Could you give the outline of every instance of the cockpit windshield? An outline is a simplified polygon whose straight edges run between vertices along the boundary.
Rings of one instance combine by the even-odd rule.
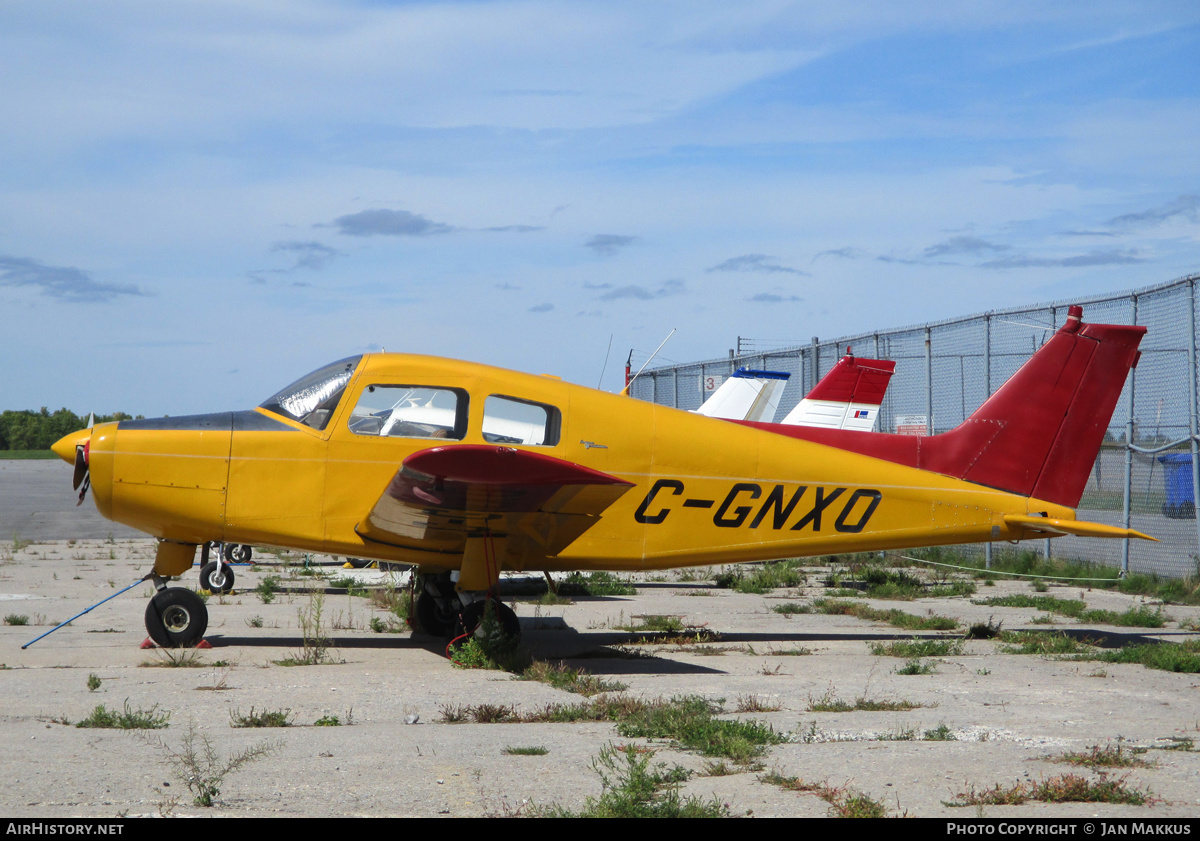
[[[282,415],[318,430],[324,429],[337,406],[345,388],[361,359],[361,355],[343,359],[321,368],[296,381],[260,404],[260,408]]]

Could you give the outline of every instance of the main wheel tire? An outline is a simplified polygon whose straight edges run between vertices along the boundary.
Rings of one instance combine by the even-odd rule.
[[[521,635],[520,621],[514,611],[502,602],[496,599],[484,599],[473,602],[462,609],[458,616],[454,634],[458,636],[468,632],[479,637],[479,631],[487,606],[491,603],[504,635],[518,641]]]
[[[201,589],[214,593],[221,594],[232,592],[235,579],[234,570],[226,564],[220,564],[216,561],[211,561],[202,567],[200,574],[200,583]]]
[[[154,642],[163,647],[192,647],[201,641],[207,628],[208,617],[206,606],[197,594],[187,589],[177,587],[161,590],[150,600],[145,613],[145,623],[148,634]]]
[[[416,610],[417,620],[420,626],[425,632],[435,636],[448,636],[456,629],[457,615],[451,610],[442,608],[436,599],[426,591],[422,591],[416,602]]]
[[[252,547],[245,544],[228,543],[224,545],[223,552],[225,560],[229,562],[246,563],[252,558]]]

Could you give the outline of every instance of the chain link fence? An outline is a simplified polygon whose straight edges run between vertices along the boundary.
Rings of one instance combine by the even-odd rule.
[[[634,397],[687,410],[697,409],[711,389],[740,367],[790,373],[776,417],[781,420],[851,346],[856,356],[894,360],[897,368],[880,410],[877,431],[896,433],[898,425],[924,425],[931,435],[951,429],[968,417],[1064,323],[1069,305],[1083,304],[1085,322],[1146,325],[1140,361],[1126,383],[1078,509],[1079,518],[1130,527],[1157,537],[1161,542],[1089,539],[1067,536],[1037,544],[1044,553],[1177,578],[1199,574],[1200,544],[1195,502],[1200,492],[1197,439],[1197,273],[1170,282],[1126,293],[1010,309],[898,329],[866,333],[752,354],[729,353],[729,357],[645,370],[630,387]],[[990,556],[991,546],[976,548]]]

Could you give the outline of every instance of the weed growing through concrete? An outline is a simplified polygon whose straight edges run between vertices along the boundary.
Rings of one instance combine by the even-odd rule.
[[[909,658],[950,656],[963,654],[964,642],[960,639],[924,639],[914,638],[910,640],[901,640],[888,643],[870,643],[871,653],[875,655]]]
[[[24,626],[29,624],[29,616],[21,614],[9,614],[4,617],[4,624],[12,626]]]
[[[576,572],[570,575],[558,585],[559,595],[571,597],[592,596],[629,596],[636,595],[637,591],[630,580],[621,578],[609,572],[593,572],[586,575]]]
[[[283,745],[279,742],[262,742],[222,759],[207,736],[197,731],[195,723],[191,721],[185,730],[179,746],[174,748],[161,740],[153,743],[167,755],[167,761],[178,778],[187,785],[194,798],[194,805],[205,807],[214,806],[224,784],[225,778],[246,764],[276,753]]]
[[[936,674],[935,661],[923,661],[918,658],[914,658],[907,661],[905,665],[894,670],[896,674],[909,676],[914,675],[925,675]]]
[[[1179,643],[1162,642],[1128,646],[1118,649],[1105,651],[1096,655],[1095,659],[1111,663],[1139,663],[1145,667],[1180,673],[1200,673],[1200,641],[1186,641]]]
[[[559,689],[588,697],[608,692],[621,692],[628,688],[627,684],[603,679],[590,674],[580,669],[573,669],[562,663],[554,664],[543,661],[535,661],[520,675],[520,679],[542,682]]]
[[[873,700],[861,695],[853,701],[847,701],[837,698],[831,686],[822,697],[817,697],[810,695],[807,711],[812,712],[886,711],[909,711],[927,706],[922,704],[906,700]]]
[[[809,614],[813,612],[812,607],[794,602],[786,602],[781,604],[772,606],[771,611],[787,616],[802,614]]]
[[[302,637],[302,648],[295,656],[279,661],[275,661],[278,665],[295,666],[320,665],[332,662],[333,658],[330,653],[331,642],[326,636],[323,623],[324,595],[322,591],[314,590],[310,592],[308,605],[297,611]]]
[[[549,754],[549,749],[543,746],[507,746],[503,749],[502,753],[506,755],[529,756],[541,756]]]
[[[1155,764],[1141,758],[1149,748],[1136,748],[1125,745],[1123,739],[1118,738],[1117,744],[1109,744],[1103,747],[1095,745],[1082,752],[1069,752],[1053,757],[1048,757],[1050,761],[1094,768],[1133,767],[1150,767]]]
[[[698,696],[675,697],[665,704],[648,705],[619,721],[617,725],[618,733],[627,738],[663,738],[675,740],[682,748],[695,751],[707,757],[723,757],[740,764],[747,764],[762,754],[767,746],[784,742],[787,738],[761,722],[719,719],[714,716],[721,711],[721,705]]]
[[[159,712],[157,704],[149,709],[132,709],[126,699],[123,711],[110,710],[102,704],[97,706],[89,716],[76,724],[77,728],[119,729],[161,729],[167,727],[171,713],[167,711]]]
[[[830,804],[829,816],[848,818],[881,818],[890,816],[882,803],[871,798],[864,793],[844,786],[840,788],[830,786],[827,782],[807,783],[795,776],[785,776],[778,771],[772,771],[760,777],[760,781],[778,786],[790,791],[814,794]]]
[[[144,661],[138,665],[142,667],[195,668],[202,668],[208,665],[201,659],[198,649],[155,648],[153,652],[153,659]]]
[[[907,630],[954,630],[960,626],[953,618],[930,614],[924,617],[904,612],[897,609],[879,610],[858,602],[853,602],[831,599],[818,599],[811,605],[815,612],[831,615],[847,615],[873,621],[882,621]]]
[[[274,575],[267,575],[260,581],[255,590],[263,604],[270,604],[274,599],[279,590],[280,578]]]
[[[241,728],[291,727],[291,709],[275,710],[262,710],[257,712],[253,706],[248,714],[243,714],[238,710],[230,710],[231,727]]]
[[[337,714],[326,714],[315,721],[313,726],[323,727],[330,726],[349,726],[353,725],[353,709],[349,708],[344,721]]]
[[[1029,654],[1041,656],[1055,656],[1085,654],[1091,651],[1090,646],[1062,633],[1035,631],[1024,631],[1018,632],[1008,631],[1000,633],[1001,651],[1014,654]]]
[[[945,723],[942,723],[936,728],[924,731],[923,738],[924,741],[955,741],[958,739]]]
[[[728,807],[716,800],[681,795],[680,786],[690,774],[679,765],[669,767],[664,763],[653,763],[653,752],[626,750],[610,745],[604,748],[593,762],[593,767],[601,778],[603,791],[599,798],[589,798],[582,810],[575,812],[560,806],[540,807],[533,812],[540,817],[628,818],[696,818],[729,817]]]
[[[775,712],[779,711],[783,708],[777,703],[765,700],[763,696],[755,695],[739,695],[736,700],[736,704],[734,712],[738,713],[761,712]]]
[[[1098,802],[1131,805],[1146,805],[1156,802],[1150,791],[1130,787],[1127,783],[1127,776],[1113,778],[1101,772],[1097,779],[1071,774],[1060,775],[1036,781],[1018,782],[1008,788],[1000,784],[981,790],[972,785],[959,794],[955,801],[943,801],[946,806],[1017,805],[1030,801],[1055,803],[1074,802],[1094,803]]]

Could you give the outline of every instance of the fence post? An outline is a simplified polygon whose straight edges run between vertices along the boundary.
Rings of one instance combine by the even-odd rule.
[[[818,382],[819,376],[818,345],[819,339],[814,335],[811,342],[810,371],[810,381],[809,388],[813,387]]]
[[[1190,321],[1189,344],[1189,430],[1192,459],[1193,509],[1196,501],[1200,501],[1200,472],[1197,468],[1200,464],[1200,444],[1197,440],[1197,357],[1195,295],[1195,278],[1189,279],[1189,309]],[[1200,513],[1197,513],[1196,519],[1197,527],[1197,548],[1200,553]]]
[[[1051,539],[1047,537],[1044,541],[1044,558],[1047,563],[1051,560]],[[1052,325],[1051,338],[1053,334],[1057,329],[1057,307],[1050,307],[1051,317],[1051,327]]]
[[[932,373],[931,327],[926,326],[925,331],[926,380],[926,402],[927,434],[931,435],[935,434],[935,429],[933,421]]]
[[[1129,404],[1126,425],[1126,432],[1123,515],[1123,525],[1128,530],[1131,525],[1131,501],[1132,481],[1134,413],[1137,368],[1130,370]],[[1120,578],[1127,577],[1129,570],[1130,538],[1124,537],[1122,543]],[[1138,295],[1132,295],[1132,324],[1136,326],[1138,322]]]
[[[990,350],[991,328],[991,314],[987,313],[984,317],[984,378],[985,394],[984,403],[991,396],[990,375]],[[993,557],[993,544],[989,541],[985,546],[985,569],[991,569]]]

